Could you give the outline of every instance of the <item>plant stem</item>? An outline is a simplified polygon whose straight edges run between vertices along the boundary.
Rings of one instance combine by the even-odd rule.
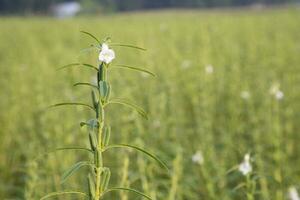
[[[98,135],[98,145],[95,159],[96,167],[96,183],[95,200],[99,200],[101,196],[100,186],[101,182],[101,176],[103,164],[102,159],[102,134],[104,126],[104,117],[105,115],[103,105],[100,98],[98,103],[99,104],[99,108],[98,112],[100,111],[97,116],[98,124],[99,122]],[[106,67],[104,63],[102,63],[99,67],[99,71],[97,75],[98,79],[98,85],[100,80],[106,80]],[[100,95],[99,94],[99,99],[100,97]]]

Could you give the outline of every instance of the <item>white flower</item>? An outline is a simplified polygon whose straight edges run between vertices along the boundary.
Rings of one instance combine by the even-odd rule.
[[[277,100],[279,100],[283,99],[284,95],[283,91],[280,90],[280,85],[277,83],[276,83],[272,85],[270,89],[270,94],[274,96]]]
[[[299,194],[298,193],[295,187],[291,186],[293,187],[290,187],[288,191],[288,195],[290,200],[300,200]]]
[[[101,52],[99,54],[99,61],[105,62],[107,64],[111,62],[115,57],[115,52],[111,49],[109,49],[108,45],[104,43],[103,43],[101,48]]]
[[[240,95],[241,97],[241,98],[245,99],[245,100],[250,98],[250,93],[247,91],[242,91]]]
[[[207,65],[205,68],[206,73],[208,74],[212,74],[214,71],[214,69],[212,65]]]
[[[204,158],[201,151],[197,151],[192,157],[192,161],[197,164],[202,165],[204,162]]]
[[[278,101],[279,100],[283,99],[284,95],[284,93],[280,90],[279,90],[275,93],[275,97]]]
[[[250,156],[251,155],[247,154],[244,156],[244,160],[239,166],[239,170],[243,175],[247,175],[248,174],[252,171],[252,167],[250,163]]]

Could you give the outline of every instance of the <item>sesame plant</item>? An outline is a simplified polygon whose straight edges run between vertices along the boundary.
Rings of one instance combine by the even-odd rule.
[[[254,175],[253,170],[251,163],[251,159],[250,154],[246,153],[244,156],[243,162],[237,166],[233,168],[237,168],[240,173],[245,177],[244,181],[234,188],[234,190],[243,189],[244,194],[245,192],[246,198],[248,200],[253,200],[255,199],[256,187],[256,182],[257,176]]]
[[[152,72],[141,68],[124,65],[117,65],[112,62],[116,56],[114,50],[109,47],[115,46],[131,48],[141,50],[145,50],[145,49],[131,45],[111,43],[109,38],[104,39],[102,42],[90,33],[82,31],[82,33],[92,38],[97,43],[90,46],[99,52],[97,67],[91,64],[83,63],[75,63],[64,66],[59,69],[63,69],[78,66],[88,68],[94,70],[97,76],[97,85],[85,82],[74,83],[74,86],[86,86],[91,88],[91,105],[77,102],[68,102],[56,104],[50,107],[65,106],[83,106],[93,111],[94,115],[89,120],[80,123],[80,127],[87,127],[88,135],[89,147],[74,147],[58,148],[55,150],[80,150],[87,151],[91,156],[86,159],[89,161],[81,161],[76,163],[67,170],[65,172],[62,176],[62,183],[66,182],[68,178],[83,167],[88,167],[87,182],[87,191],[59,191],[48,194],[40,199],[42,200],[59,195],[71,194],[80,195],[89,200],[99,200],[104,198],[107,193],[118,191],[132,192],[145,198],[151,199],[149,196],[135,189],[120,186],[116,187],[109,187],[109,183],[111,174],[111,170],[105,166],[103,159],[105,152],[113,148],[130,148],[145,154],[159,163],[164,168],[168,169],[166,165],[156,156],[141,148],[130,144],[110,144],[111,127],[107,123],[105,119],[106,113],[106,108],[111,105],[118,104],[132,108],[142,116],[142,117],[147,118],[147,114],[143,109],[127,100],[116,98],[111,98],[111,86],[108,75],[110,70],[114,68],[121,68],[133,70],[155,76]]]

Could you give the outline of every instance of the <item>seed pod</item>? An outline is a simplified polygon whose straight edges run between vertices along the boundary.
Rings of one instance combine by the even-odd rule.
[[[89,195],[91,199],[94,199],[95,197],[95,184],[94,179],[90,176],[92,175],[88,174],[88,183]]]
[[[102,142],[102,148],[106,147],[109,143],[110,138],[111,128],[110,126],[106,126],[104,130]]]
[[[94,108],[97,109],[97,104],[98,104],[96,96],[93,90],[91,91],[92,103]]]
[[[94,140],[98,140],[92,135],[94,134],[89,133],[89,142],[92,150],[95,151],[97,148],[97,142]]]
[[[105,81],[106,80],[107,70],[106,65],[105,67],[104,63],[101,63],[99,66],[99,74],[98,72],[99,76],[99,81]]]
[[[109,83],[107,81],[107,92],[104,98],[104,100],[106,103],[109,99],[111,92],[111,87]]]
[[[102,192],[106,190],[108,186],[111,174],[110,170],[109,168],[105,168],[103,171],[102,177],[100,185],[100,191]]]
[[[99,90],[101,98],[101,100],[102,100],[104,101],[109,92],[108,93],[109,88],[108,83],[105,81],[100,80],[99,85]]]

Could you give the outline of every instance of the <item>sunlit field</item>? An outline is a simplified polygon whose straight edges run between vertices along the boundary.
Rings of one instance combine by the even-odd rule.
[[[259,10],[163,11],[91,17],[79,17],[74,19],[60,20],[43,17],[16,18],[12,17],[0,17],[0,200],[36,200],[50,192],[68,189],[83,190],[86,185],[86,167],[79,170],[65,184],[60,184],[61,176],[70,166],[78,161],[87,159],[87,153],[70,151],[45,154],[55,148],[69,146],[89,146],[86,129],[79,126],[80,122],[89,118],[92,113],[81,107],[54,108],[46,109],[50,105],[61,102],[80,102],[89,103],[90,89],[85,87],[72,87],[75,82],[95,82],[92,70],[77,67],[57,71],[59,67],[70,63],[81,62],[96,64],[99,52],[85,49],[94,41],[79,31],[88,31],[100,38],[111,37],[113,42],[131,44],[147,48],[145,52],[123,47],[114,47],[116,54],[115,63],[143,67],[154,72],[156,77],[125,70],[111,70],[112,97],[125,97],[143,107],[149,114],[149,120],[142,119],[135,111],[119,106],[109,107],[107,118],[112,128],[112,141],[116,143],[126,143],[146,148],[164,160],[170,169],[169,174],[154,161],[137,152],[118,149],[105,153],[104,163],[111,168],[112,174],[110,186],[123,186],[135,188],[149,195],[155,200],[287,200],[290,186],[300,189],[300,30],[300,9],[291,7],[271,10]],[[238,170],[246,153],[250,154],[252,167],[251,192],[247,186],[247,178]],[[105,196],[105,199],[133,200],[143,198],[127,192],[115,192]],[[77,196],[67,195],[52,199],[67,200],[81,199]]]

